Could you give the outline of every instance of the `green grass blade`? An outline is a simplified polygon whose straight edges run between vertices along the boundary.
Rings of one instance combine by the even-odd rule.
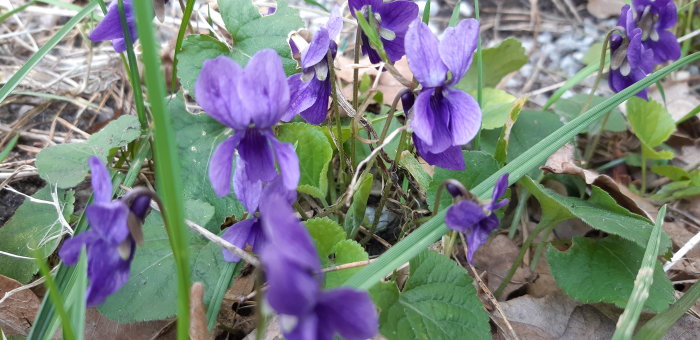
[[[186,31],[187,25],[188,27],[195,0],[187,0],[187,2],[183,12],[183,16],[178,33],[173,59],[172,71],[171,86],[171,92],[176,92],[177,77],[177,73],[178,55],[182,47],[182,45]]]
[[[482,45],[481,30],[479,29],[478,35],[476,55],[477,79],[477,102],[479,107],[483,107],[483,70],[482,49]],[[481,125],[472,143],[474,150],[480,151]],[[474,0],[475,19],[480,22],[480,9],[478,0]],[[454,18],[454,12],[453,15]]]
[[[19,138],[19,134],[17,134],[11,139],[7,145],[0,153],[0,162],[4,160],[15,146]]]
[[[458,23],[460,11],[461,4],[461,0],[459,0],[455,5],[455,6],[451,14],[451,16],[449,22],[449,27],[454,27]]]
[[[211,299],[207,303],[207,311],[206,315],[208,323],[208,327],[211,332],[216,324],[217,318],[221,307],[221,303],[226,292],[230,286],[234,276],[237,275],[244,266],[243,262],[241,261],[236,263],[226,263],[224,269],[221,273],[213,292]]]
[[[24,78],[70,31],[84,18],[92,12],[97,5],[96,1],[92,1],[73,17],[36,52],[5,84],[0,90],[0,103],[4,101],[11,92],[11,91],[15,89]]]
[[[430,15],[431,0],[428,0],[426,3],[424,8],[423,11],[422,21],[426,24],[428,24],[429,23]]]
[[[599,67],[599,63],[592,63],[579,71],[571,78],[564,83],[565,84],[554,92],[554,93],[548,100],[543,107],[542,110],[546,110],[552,105],[559,100],[562,95],[567,91],[588,77],[596,72]],[[607,66],[607,59],[606,64]]]
[[[153,10],[151,1],[134,1],[137,25],[141,41],[143,52],[144,71],[148,95],[154,126],[154,138],[153,143],[156,168],[156,179],[157,191],[164,205],[163,217],[167,227],[176,267],[178,280],[177,323],[177,337],[181,340],[188,340],[189,328],[189,298],[190,282],[189,251],[187,237],[187,232],[184,222],[184,208],[180,170],[174,134],[169,117],[167,116],[165,99],[166,93],[165,81],[161,68],[159,49],[160,43],[156,38],[152,22],[152,16]]]
[[[5,13],[1,15],[0,16],[0,23],[4,22],[6,19],[22,11],[30,6],[34,5],[36,2],[36,0],[33,0],[29,2]]]
[[[82,250],[81,252],[79,261],[76,266],[76,281],[68,295],[66,295],[73,328],[77,331],[76,335],[76,339],[80,340],[84,340],[84,335],[86,312],[86,292],[88,279],[87,278],[87,256],[85,250]]]
[[[142,130],[145,130],[148,126],[141,85],[140,80],[141,79],[133,47],[133,40],[130,34],[124,8],[123,0],[118,0],[118,5],[119,15],[122,31],[124,37],[128,62],[128,66],[127,71],[129,75],[129,80],[132,87],[137,114]]]
[[[605,113],[616,107],[642,89],[661,79],[673,71],[700,59],[700,52],[696,52],[677,61],[651,74],[641,81],[616,94],[582,114],[541,141],[475,187],[470,191],[480,199],[488,199],[491,190],[500,176],[505,173],[510,173],[509,180],[511,184],[545,161],[549,156],[593,123],[603,117]],[[367,289],[386,275],[402,264],[407,262],[433,242],[446,233],[448,229],[444,225],[445,208],[406,238],[396,244],[369,265],[364,267],[349,279],[345,284],[352,287]]]
[[[638,321],[644,305],[649,295],[649,290],[653,281],[653,275],[657,260],[656,258],[659,250],[662,227],[666,213],[667,206],[665,204],[659,211],[654,228],[648,242],[644,255],[641,266],[636,277],[632,293],[625,309],[623,313],[618,320],[616,330],[612,338],[614,340],[622,340],[631,339]]]
[[[70,320],[70,317],[66,311],[64,303],[65,301],[62,295],[61,295],[51,274],[48,266],[40,253],[37,250],[34,255],[37,265],[41,274],[45,280],[44,284],[48,290],[47,295],[51,300],[57,311],[61,322],[63,338],[69,340],[75,340],[75,333]]]
[[[661,339],[671,326],[673,326],[681,316],[692,307],[693,307],[700,297],[700,281],[697,281],[680,299],[666,310],[658,314],[644,324],[639,330],[637,334],[634,338],[636,340],[654,340]]]

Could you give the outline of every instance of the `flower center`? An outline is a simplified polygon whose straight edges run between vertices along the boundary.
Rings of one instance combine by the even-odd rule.
[[[614,71],[619,69],[623,76],[628,76],[631,71],[631,66],[627,58],[627,52],[629,41],[627,38],[624,38],[620,46],[615,51],[612,56],[611,63],[611,67]]]
[[[658,41],[659,37],[658,33],[655,28],[656,24],[659,19],[658,13],[653,13],[651,9],[651,5],[647,5],[638,20],[638,27],[642,29],[642,40],[646,40],[650,38],[653,41]]]

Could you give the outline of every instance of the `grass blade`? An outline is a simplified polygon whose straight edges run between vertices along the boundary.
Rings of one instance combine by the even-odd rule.
[[[696,52],[677,61],[651,74],[641,81],[616,94],[577,117],[541,141],[475,187],[470,191],[480,199],[488,199],[491,190],[500,176],[505,173],[510,173],[509,180],[511,184],[545,161],[549,156],[593,123],[603,117],[605,113],[616,107],[642,89],[647,87],[666,76],[673,71],[700,59],[700,52]],[[372,263],[364,267],[344,283],[352,287],[363,289],[367,289],[372,286],[386,275],[402,264],[407,262],[433,242],[446,233],[448,229],[444,225],[444,218],[446,207],[422,226],[389,249]]]
[[[97,1],[92,1],[73,17],[34,54],[5,84],[0,90],[0,103],[4,101],[11,92],[11,91],[15,89],[24,78],[70,31],[84,18],[92,12],[97,5]]]
[[[700,281],[696,281],[690,289],[675,303],[663,312],[656,315],[640,328],[637,334],[634,338],[636,340],[654,340],[661,339],[671,326],[687,311],[692,307],[700,297]]]
[[[547,101],[541,110],[545,111],[553,104],[560,99],[563,94],[571,88],[585,79],[597,71],[599,64],[597,63],[592,63],[579,71],[572,77],[567,81],[558,89],[554,93]]]
[[[623,313],[618,320],[616,330],[612,338],[614,340],[631,339],[644,305],[649,295],[649,290],[653,281],[653,275],[657,259],[656,259],[659,249],[661,232],[667,208],[665,204],[660,210],[657,216],[656,222],[645,251],[641,266],[636,277],[633,290],[628,303]]]
[[[193,9],[195,1],[193,0],[187,0],[187,2],[183,12],[183,17],[181,21],[176,43],[173,59],[172,71],[171,86],[171,92],[176,92],[177,76],[178,53],[180,52],[186,31],[186,29],[189,24],[190,19]]]
[[[51,274],[48,266],[40,253],[37,251],[34,255],[38,267],[41,274],[45,279],[44,283],[48,291],[47,295],[51,300],[57,311],[61,322],[63,338],[69,340],[75,340],[75,333],[71,323],[70,318],[65,309],[64,300],[63,296],[61,295]]]
[[[0,150],[0,162],[4,160],[15,146],[19,138],[19,134],[18,134],[13,137],[12,138],[7,145],[1,152]]]
[[[216,324],[216,322],[221,307],[221,303],[226,292],[230,286],[233,278],[244,266],[242,261],[234,263],[226,263],[224,268],[214,289],[214,292],[211,298],[207,303],[207,313],[206,315],[208,323],[208,328],[211,332]]]
[[[181,340],[189,339],[189,300],[190,282],[189,251],[187,237],[187,232],[184,222],[184,212],[183,193],[177,152],[174,133],[169,117],[167,116],[165,99],[166,93],[165,81],[161,68],[159,49],[160,44],[156,38],[152,22],[152,16],[153,10],[151,1],[134,1],[137,25],[143,50],[144,71],[148,95],[154,126],[154,135],[153,144],[156,163],[156,179],[157,191],[164,205],[163,217],[167,227],[176,267],[178,280],[177,323],[177,338]]]

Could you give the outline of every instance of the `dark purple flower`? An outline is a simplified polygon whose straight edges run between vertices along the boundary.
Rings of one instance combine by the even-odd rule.
[[[667,30],[677,23],[677,15],[674,1],[666,0],[649,1],[645,0],[634,0],[632,6],[626,5],[622,8],[618,23],[618,28],[621,32],[613,34],[611,38],[611,70],[609,78],[609,85],[613,91],[618,92],[637,82],[653,71],[655,64],[659,64],[669,60],[674,60],[680,58],[680,47],[673,33]],[[635,94],[640,98],[647,99],[647,88]]]
[[[89,36],[89,39],[94,42],[109,40],[111,41],[116,52],[121,53],[126,50],[126,45],[121,23],[118,5],[118,0],[113,0],[110,4],[107,12],[104,18],[95,28]],[[136,28],[135,17],[132,2],[134,0],[123,0],[124,13],[129,29],[130,35],[132,42],[136,41],[138,37]]]
[[[260,218],[254,215],[255,210],[248,210],[253,217],[247,219],[236,223],[224,231],[222,238],[241,249],[245,249],[246,245],[251,245],[253,253],[258,253],[265,242],[265,239]],[[247,206],[251,205],[251,202],[259,202],[261,197],[267,197],[271,195],[278,195],[284,198],[287,204],[292,205],[297,199],[296,190],[287,190],[282,183],[282,177],[278,175],[272,182],[264,184],[264,188],[255,188],[252,190],[243,190],[248,188],[244,188],[236,191],[250,195],[256,195],[253,197],[247,196],[238,198]],[[225,261],[232,262],[236,262],[240,261],[240,257],[224,249],[222,251]],[[236,178],[234,175],[234,180],[236,183]]]
[[[348,3],[353,16],[357,10],[361,11],[369,23],[368,12],[369,6],[374,16],[374,22],[388,58],[392,62],[398,61],[406,53],[404,47],[404,39],[409,25],[418,15],[418,7],[414,2],[403,0],[399,0],[385,3],[380,0],[349,0]],[[363,33],[361,34],[362,44],[362,51],[363,55],[368,55],[371,63],[379,63],[381,59],[380,55],[371,47],[367,36]]]
[[[288,81],[290,92],[290,100],[286,115],[282,119],[289,122],[296,114],[300,114],[303,119],[312,124],[320,124],[325,120],[327,112],[331,87],[329,68],[333,65],[328,65],[327,54],[329,49],[334,57],[337,50],[337,46],[334,40],[342,28],[342,20],[338,12],[334,10],[326,26],[321,28],[314,36],[310,44],[305,47],[306,41],[302,39],[290,40],[290,45],[295,53],[301,52],[300,63],[303,72],[289,76]]]
[[[448,208],[445,219],[446,225],[451,229],[464,233],[466,237],[468,252],[467,256],[470,263],[473,263],[473,257],[475,252],[481,245],[485,243],[492,230],[496,229],[499,225],[499,220],[494,212],[509,203],[508,199],[499,200],[505,193],[508,186],[508,174],[506,173],[499,178],[494,188],[492,195],[492,200],[483,207],[477,203],[469,200],[462,200]]]
[[[452,170],[462,170],[465,166],[459,146],[469,143],[478,132],[481,122],[481,111],[476,101],[467,93],[453,87],[466,73],[471,63],[478,39],[479,23],[473,19],[462,20],[456,27],[447,28],[441,41],[431,32],[427,25],[417,20],[411,24],[406,34],[406,53],[410,69],[422,86],[413,106],[411,125],[414,132],[414,143],[418,152],[428,163]]]
[[[87,248],[89,285],[86,293],[88,306],[93,306],[101,304],[105,298],[118,290],[122,285],[128,281],[130,264],[134,255],[136,243],[130,233],[128,224],[131,213],[142,222],[145,217],[150,200],[148,196],[138,196],[129,204],[121,200],[112,201],[112,185],[108,170],[98,158],[93,156],[88,161],[92,175],[91,181],[94,193],[93,203],[86,208],[86,214],[91,228],[86,231],[66,240],[59,251],[59,255],[65,264],[71,266],[76,264],[83,246]]]
[[[677,21],[677,9],[673,0],[633,0],[634,13],[633,21],[636,20],[636,26],[640,28],[642,32],[641,40],[643,45],[648,49],[653,50],[653,59],[655,64],[660,64],[670,60],[677,60],[680,56],[680,46],[675,36],[669,29],[676,25]],[[628,16],[632,14],[631,11]]]
[[[311,239],[306,230],[295,217],[292,210],[283,197],[277,194],[272,194],[260,203],[261,220],[267,241],[261,252],[261,259],[265,270],[268,286],[266,293],[268,303],[280,316],[280,321],[286,340],[331,340],[336,333],[348,340],[358,340],[370,338],[377,333],[378,325],[377,314],[373,304],[367,293],[347,288],[341,288],[325,291],[321,287],[323,280],[320,261]]]
[[[225,197],[230,191],[234,153],[237,149],[239,157],[236,168],[234,190],[250,213],[256,211],[263,184],[276,178],[279,169],[284,187],[289,190],[296,190],[300,175],[298,158],[291,144],[278,141],[274,135],[272,128],[285,114],[289,101],[289,89],[279,56],[273,50],[268,49],[257,52],[244,69],[231,59],[223,56],[205,61],[195,87],[196,100],[211,117],[234,130],[234,135],[221,143],[213,153],[209,167],[209,178],[217,195]]]

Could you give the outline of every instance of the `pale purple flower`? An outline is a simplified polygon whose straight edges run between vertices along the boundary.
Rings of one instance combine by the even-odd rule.
[[[377,312],[367,293],[347,288],[339,288],[331,290],[322,290],[323,277],[320,260],[309,234],[294,215],[292,210],[283,197],[277,194],[272,194],[260,203],[260,209],[263,228],[267,241],[260,253],[268,284],[266,292],[267,303],[278,313],[285,338],[289,340],[332,340],[335,334],[349,340],[359,340],[371,338],[377,333],[378,327]]]
[[[273,127],[285,114],[289,101],[289,89],[279,56],[271,48],[257,52],[243,69],[233,59],[223,56],[205,61],[195,87],[196,100],[210,116],[234,130],[234,135],[219,144],[212,155],[209,166],[209,177],[216,195],[225,196],[230,192],[234,153],[238,151],[237,165],[234,176],[234,192],[250,212],[254,212],[257,208],[264,183],[270,182],[278,176],[277,166],[284,187],[288,190],[296,190],[300,175],[298,158],[291,144],[281,142],[274,136]]]
[[[89,39],[94,42],[110,40],[111,41],[116,52],[121,53],[126,50],[126,45],[121,23],[118,5],[118,0],[113,0],[110,4],[107,12],[104,18],[94,29],[89,36]],[[138,37],[136,27],[134,10],[132,4],[133,0],[123,0],[123,3],[125,18],[127,22],[132,42],[136,41]]]
[[[130,265],[134,255],[136,243],[130,232],[129,226],[130,220],[144,220],[150,201],[149,196],[138,196],[129,201],[119,200],[112,201],[112,185],[108,170],[98,158],[93,156],[88,160],[92,176],[91,181],[94,193],[93,203],[86,208],[86,215],[89,221],[90,229],[66,240],[59,251],[59,255],[65,264],[71,266],[77,263],[82,247],[85,246],[87,251],[89,284],[86,293],[88,307],[101,304],[107,297],[115,292],[128,281]]]
[[[499,226],[499,220],[495,213],[495,211],[508,204],[509,200],[507,199],[500,200],[505,193],[508,187],[508,174],[506,173],[499,178],[494,188],[492,195],[492,200],[483,207],[477,203],[470,200],[462,200],[448,208],[445,219],[446,225],[451,229],[464,233],[466,237],[468,252],[467,257],[469,262],[473,264],[473,258],[474,254],[479,247],[485,243],[491,232]]]
[[[456,27],[447,28],[440,42],[427,25],[418,20],[411,24],[406,35],[406,53],[410,69],[423,88],[414,102],[411,122],[415,146],[420,156],[431,164],[451,170],[461,170],[465,168],[460,146],[467,144],[474,138],[480,128],[482,114],[478,104],[469,94],[454,87],[466,73],[471,64],[478,40],[479,22],[473,19],[462,20]]]
[[[307,47],[299,46],[306,42],[290,40],[290,45],[295,54],[300,53],[300,64],[303,72],[289,76],[288,81],[290,89],[290,101],[287,113],[283,120],[290,121],[296,114],[300,114],[303,119],[312,124],[320,124],[325,120],[331,91],[331,83],[329,67],[327,56],[329,50],[334,58],[337,51],[337,46],[334,40],[342,28],[342,20],[338,12],[334,10],[326,26],[319,29]]]
[[[403,57],[406,53],[404,47],[404,39],[409,25],[418,15],[418,6],[414,3],[410,1],[402,0],[393,1],[384,3],[382,0],[349,0],[348,2],[352,15],[355,16],[355,11],[360,10],[369,23],[368,13],[369,14],[368,8],[371,8],[374,18],[375,27],[379,35],[389,60],[393,62],[397,61]],[[380,55],[375,50],[371,48],[368,37],[363,33],[361,34],[362,44],[362,51],[363,55],[368,55],[371,63],[379,63],[381,59]]]

